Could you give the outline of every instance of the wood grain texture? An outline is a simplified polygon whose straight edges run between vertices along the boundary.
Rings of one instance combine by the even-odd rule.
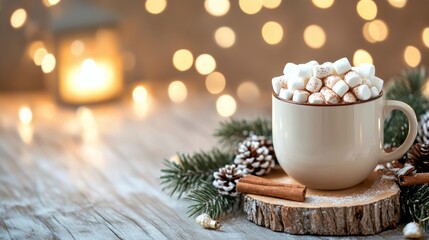
[[[324,191],[308,189],[305,201],[301,202],[292,201],[250,194],[247,194],[244,199],[244,211],[247,215],[247,219],[257,224],[271,229],[275,231],[282,231],[293,234],[332,235],[373,235],[387,229],[396,227],[400,219],[400,205],[399,200],[400,190],[396,183],[392,180],[382,176],[380,173],[375,172],[363,182],[355,187],[344,190],[330,191]],[[293,179],[286,175],[282,170],[279,169],[266,177],[279,182],[288,183],[294,183]]]
[[[161,190],[159,177],[163,159],[168,158],[178,151],[189,152],[201,149],[209,149],[216,142],[210,134],[221,119],[215,111],[215,97],[194,95],[183,104],[174,105],[163,100],[153,101],[146,116],[134,112],[133,104],[126,100],[110,104],[91,107],[96,123],[95,132],[85,133],[76,116],[76,109],[57,107],[46,94],[0,94],[0,239],[101,239],[282,239],[286,238],[299,239],[322,239],[314,236],[294,236],[257,226],[240,214],[221,220],[223,225],[219,231],[204,230],[186,215],[187,201],[174,199]],[[270,101],[262,101],[262,105],[240,105],[236,117],[270,116]],[[34,119],[32,125],[34,135],[30,138],[28,129],[18,125],[18,108],[23,105],[28,105],[33,111]],[[386,231],[370,239],[402,239],[400,229]]]

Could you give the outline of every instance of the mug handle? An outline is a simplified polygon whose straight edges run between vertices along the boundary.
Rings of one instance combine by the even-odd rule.
[[[407,104],[400,101],[391,100],[387,100],[384,110],[385,116],[391,111],[396,109],[402,111],[406,116],[408,120],[409,126],[409,130],[406,138],[402,145],[398,148],[393,151],[388,153],[383,150],[382,156],[379,162],[379,164],[385,163],[391,161],[396,160],[400,158],[407,152],[414,142],[417,134],[417,119],[414,110]]]

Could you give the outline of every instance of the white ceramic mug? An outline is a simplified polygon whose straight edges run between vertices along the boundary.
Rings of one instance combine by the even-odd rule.
[[[358,184],[370,175],[377,164],[399,159],[412,145],[417,133],[417,122],[415,114],[412,108],[403,102],[387,100],[381,95],[376,98],[351,104],[327,105],[299,104],[279,99],[274,93],[272,99],[273,142],[277,158],[282,168],[295,180],[313,189],[331,190],[351,187]],[[383,148],[384,120],[388,113],[395,109],[401,110],[407,116],[409,124],[409,131],[405,142],[398,148],[392,152],[386,153]]]

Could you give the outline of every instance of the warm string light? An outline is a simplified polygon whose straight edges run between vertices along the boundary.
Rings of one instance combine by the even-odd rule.
[[[424,44],[428,49],[429,47],[429,27],[425,27],[427,28],[423,29],[422,34],[422,40]]]
[[[237,107],[235,99],[231,96],[226,94],[219,97],[216,102],[216,107],[218,114],[224,117],[228,117],[232,116],[235,112]]]
[[[314,49],[320,48],[325,44],[326,40],[326,36],[325,32],[322,27],[321,27],[317,25],[311,25],[307,27],[306,28],[303,35],[305,43],[311,48],[316,48]]]
[[[51,7],[58,4],[58,2],[59,4],[61,0],[43,0],[43,4],[47,7]]]
[[[166,9],[167,5],[167,1],[165,0],[146,0],[145,5],[146,10],[150,13],[153,14],[159,14],[163,12]]]
[[[325,9],[329,8],[334,4],[334,0],[312,0],[312,3],[317,7],[321,9]]]
[[[18,115],[19,119],[19,123],[17,127],[18,133],[23,142],[27,144],[31,144],[33,139],[34,130],[32,124],[33,118],[33,114],[31,109],[27,106],[21,106],[19,110]]]
[[[37,49],[34,54],[33,59],[34,63],[38,66],[42,65],[42,62],[45,57],[48,53],[48,51],[43,47],[41,47]]]
[[[207,12],[213,16],[219,17],[224,15],[228,12],[230,8],[230,4],[229,0],[205,0],[204,5],[205,8]]]
[[[247,81],[242,83],[238,86],[237,91],[238,98],[242,101],[247,103],[251,103],[256,101],[258,100],[260,96],[260,92],[259,88],[254,82],[250,81]]]
[[[12,27],[17,29],[22,27],[26,22],[27,18],[27,13],[25,9],[21,8],[20,8],[16,10],[12,13],[12,14],[10,18],[10,22]]]
[[[178,80],[171,82],[168,87],[168,95],[172,102],[176,103],[180,103],[185,101],[187,97],[187,88],[185,84],[181,81]]]
[[[353,65],[356,66],[360,65],[362,63],[373,63],[373,60],[371,56],[367,51],[362,49],[357,49],[359,50],[356,50],[353,56]]]
[[[233,46],[236,38],[234,30],[229,27],[225,26],[218,28],[215,32],[214,37],[216,42],[220,47],[225,48],[229,48]]]
[[[196,58],[195,65],[196,69],[200,74],[205,75],[206,75],[212,72],[216,69],[216,62],[214,58],[211,55],[207,54],[201,54]]]
[[[363,34],[366,40],[371,43],[379,42],[383,41],[387,39],[389,30],[387,24],[383,21],[378,19],[373,21],[365,23],[363,29]]]
[[[274,45],[280,43],[283,38],[283,30],[282,26],[278,23],[273,21],[269,21],[263,25],[261,32],[262,32],[262,36],[264,40],[267,44]]]
[[[134,111],[137,116],[142,118],[146,116],[149,110],[149,95],[148,91],[145,86],[139,85],[134,88],[132,93],[133,103],[133,107]]]
[[[411,46],[410,45],[406,47],[403,54],[404,60],[407,65],[411,67],[415,67],[419,65],[421,60],[421,55],[420,50],[413,46]]]
[[[174,67],[178,70],[181,71],[185,71],[191,68],[193,63],[193,53],[186,49],[180,49],[175,52],[172,59]]]
[[[24,106],[19,109],[19,117],[20,123],[26,125],[30,125],[32,122],[33,118],[33,114],[31,110],[28,106]]]
[[[280,6],[282,2],[282,0],[262,0],[262,3],[263,7],[267,8],[268,9],[274,9]]]
[[[223,74],[219,72],[211,72],[206,78],[205,84],[208,91],[212,94],[217,94],[223,91],[225,87],[226,83],[226,80]]]
[[[389,4],[394,7],[397,8],[402,8],[407,4],[407,0],[388,0]]]
[[[377,14],[377,6],[375,2],[371,0],[360,0],[357,4],[356,9],[358,14],[362,19],[367,20],[372,20],[376,18]]]
[[[42,71],[45,73],[49,73],[53,71],[55,68],[56,64],[56,60],[53,54],[46,54],[43,58],[41,64]]]
[[[239,0],[239,6],[242,11],[247,14],[252,15],[257,13],[261,10],[263,5],[261,0]]]

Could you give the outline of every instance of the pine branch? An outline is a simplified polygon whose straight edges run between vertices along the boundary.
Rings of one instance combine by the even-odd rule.
[[[239,143],[243,141],[247,138],[252,135],[257,135],[264,136],[270,139],[272,138],[272,126],[271,120],[267,119],[258,118],[253,120],[236,120],[232,119],[228,121],[222,122],[220,124],[220,128],[216,129],[213,135],[218,138],[218,142],[231,151],[233,151],[237,147]]]
[[[401,196],[400,201],[401,199],[402,218],[404,218],[408,221],[412,221],[419,222],[422,227],[425,231],[429,230],[429,184],[419,185],[401,188]]]
[[[162,174],[161,179],[162,180],[161,184],[164,185],[163,190],[168,190],[171,195],[177,194],[180,199],[182,195],[198,187],[202,181],[213,181],[213,172],[226,165],[232,162],[234,156],[230,153],[225,153],[216,148],[207,152],[201,151],[192,155],[186,154],[178,154],[179,158],[179,163],[167,160],[164,160],[164,164],[165,168],[161,170]]]
[[[424,114],[429,109],[429,103],[427,98],[423,95],[423,91],[428,76],[425,68],[421,67],[402,71],[400,75],[393,78],[387,87],[387,98],[404,102],[411,106],[414,110],[417,116]],[[389,144],[393,147],[398,146],[403,143],[408,132],[408,122],[404,114],[399,111],[393,111],[386,120],[384,126],[385,143]]]
[[[221,195],[211,183],[207,181],[201,183],[200,187],[191,191],[185,198],[195,203],[191,205],[189,205],[187,213],[189,217],[194,217],[199,215],[203,213],[207,213],[209,215],[214,218],[218,218],[220,216],[228,213],[238,209],[241,203],[241,196],[235,197]]]

